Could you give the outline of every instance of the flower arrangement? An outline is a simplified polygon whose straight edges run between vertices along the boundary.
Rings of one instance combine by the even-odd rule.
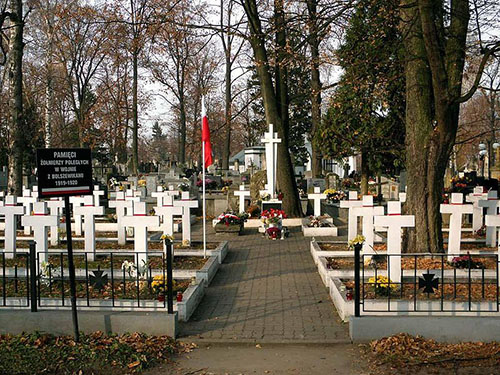
[[[392,282],[387,276],[379,275],[376,278],[374,277],[369,278],[368,283],[369,285],[373,285],[375,289],[375,294],[388,295],[392,291],[397,291],[398,289],[398,285]]]
[[[229,191],[229,186],[223,186],[221,190],[223,192],[221,193],[227,194]]]
[[[205,185],[206,189],[213,190],[217,188],[217,182],[213,180],[211,180],[207,178],[206,180],[205,178]],[[199,179],[196,184],[198,188],[199,187],[202,187],[203,183],[201,179]]]
[[[268,225],[271,224],[275,224],[279,223],[282,219],[287,217],[284,211],[282,210],[276,209],[272,209],[271,207],[271,209],[263,211],[260,218],[261,218],[262,222]]]
[[[308,227],[326,227],[329,225],[323,221],[321,216],[311,216],[313,215],[309,216],[309,222]]]
[[[242,214],[238,214],[238,215],[231,212],[225,212],[218,216],[217,220],[217,224],[222,224],[227,226],[232,225],[243,225],[244,221],[248,218],[248,214],[244,213]]]
[[[188,183],[183,183],[185,182],[178,184],[178,189],[181,191],[189,191],[190,187]]]
[[[59,275],[55,266],[49,262],[43,261],[40,267],[41,267],[40,280],[42,284],[47,285],[50,283],[50,279],[55,277],[59,277]]]
[[[483,237],[487,236],[486,235],[486,227],[487,226],[483,225],[478,230],[474,232],[476,236]]]
[[[357,235],[357,236],[348,242],[348,246],[350,250],[354,250],[354,247],[358,245],[360,246],[364,244],[365,240],[365,237],[361,235]]]
[[[174,241],[174,237],[171,235],[164,234],[159,238],[164,241],[172,242]]]
[[[485,268],[482,262],[478,261],[474,261],[470,255],[471,254],[467,254],[467,255],[460,256],[458,257],[454,257],[451,262],[449,262],[450,265],[456,268],[461,269],[469,269],[469,267],[472,269],[480,269]]]
[[[327,189],[322,193],[327,195],[327,199],[328,201],[333,203],[337,203],[341,200],[345,199],[346,198],[346,194],[342,191],[338,191],[334,189]]]
[[[284,196],[284,193],[281,191],[279,191],[277,196],[278,200],[281,200],[279,201],[283,200]]]
[[[268,201],[272,198],[271,197],[269,193],[264,193],[260,195],[261,200],[264,201]]]
[[[155,276],[154,276],[152,281],[151,283],[151,287],[154,293],[158,295],[164,295],[166,290],[166,281],[163,275],[157,275]]]
[[[267,236],[273,240],[275,240],[279,237],[281,237],[282,230],[280,228],[276,227],[269,227],[271,228],[267,228],[266,231]]]
[[[132,262],[125,260],[122,264],[121,268],[131,277],[135,278],[137,275],[137,269],[136,265]]]
[[[142,179],[140,180],[138,180],[138,187],[146,187],[146,180]]]
[[[260,213],[260,207],[257,205],[250,205],[247,209],[246,211],[249,216],[252,217],[258,217]]]
[[[232,185],[233,183],[233,181],[231,180],[222,180],[222,186],[224,187],[228,187]]]

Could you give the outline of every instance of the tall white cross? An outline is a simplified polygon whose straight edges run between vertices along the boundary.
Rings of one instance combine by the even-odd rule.
[[[448,260],[452,260],[454,256],[460,253],[462,222],[462,214],[472,214],[473,210],[473,204],[463,204],[463,193],[452,193],[450,204],[440,204],[440,211],[442,213],[451,214],[450,218],[448,242]]]
[[[414,215],[401,215],[401,202],[397,201],[391,201],[387,203],[387,216],[374,216],[374,226],[387,227],[387,245],[388,263],[388,277],[393,281],[397,283],[401,283],[401,245],[402,227],[415,227],[415,219]]]
[[[80,206],[84,204],[84,197],[82,196],[73,196],[69,198],[73,208],[73,215],[75,227],[75,233],[78,237],[82,235],[82,216],[75,213],[75,209]]]
[[[239,190],[235,191],[234,194],[234,195],[239,197],[239,211],[240,213],[244,213],[245,211],[245,198],[246,196],[250,196],[250,192],[249,190],[245,190],[245,186],[243,183],[241,186],[240,184]]]
[[[160,224],[160,220],[159,216],[147,216],[146,202],[133,202],[133,215],[124,216],[122,220],[124,226],[134,228],[134,246],[138,262],[137,267],[142,267],[147,263],[148,255],[148,227],[158,227]]]
[[[264,133],[264,138],[261,139],[261,142],[265,143],[266,165],[267,181],[266,190],[270,195],[272,200],[275,198],[276,184],[276,177],[277,155],[277,144],[282,142],[278,137],[278,133],[274,132],[273,124],[269,124],[269,131],[266,133]]]
[[[34,239],[36,243],[36,250],[39,255],[39,261],[40,263],[48,261],[48,231],[49,227],[57,226],[59,220],[58,216],[53,216],[48,214],[47,203],[45,202],[37,202],[33,204],[33,215],[26,215],[22,217],[22,224],[32,226],[34,233]]]
[[[62,211],[65,206],[65,201],[60,198],[51,198],[50,200],[46,201],[50,216],[57,216],[58,218],[62,215]],[[60,240],[59,231],[59,219],[58,221],[58,225],[50,227],[50,241],[51,245],[55,246],[59,244]]]
[[[89,195],[84,197],[84,205],[75,208],[75,214],[83,215],[84,219],[84,232],[85,236],[84,240],[85,246],[85,251],[90,252],[88,260],[94,261],[95,257],[96,250],[95,231],[95,216],[100,215],[104,215],[104,207],[96,205],[94,205],[94,195]]]
[[[384,214],[384,208],[381,206],[373,206],[373,196],[364,194],[361,207],[353,207],[355,217],[357,222],[357,217],[362,217],[362,233],[365,238],[365,241],[363,245],[363,254],[373,254],[374,252],[373,248],[374,244],[375,231],[374,222],[374,216],[379,216]]]
[[[30,215],[32,210],[32,206],[36,201],[37,203],[37,198],[33,196],[30,189],[23,189],[22,196],[18,197],[17,201],[22,204],[25,209],[25,215]],[[30,226],[24,226],[24,233],[25,235],[29,235],[31,234],[31,230]]]
[[[358,195],[356,191],[349,191],[348,200],[340,200],[340,208],[348,208],[348,241],[354,239],[357,233],[357,217],[354,213],[354,207],[361,207],[364,203],[360,200],[358,200]]]
[[[161,227],[164,234],[172,236],[174,232],[173,218],[177,215],[178,216],[183,214],[183,207],[174,206],[172,197],[167,195],[161,198],[161,205],[154,207],[155,213],[162,218],[162,223]]]
[[[5,219],[5,228],[4,232],[5,236],[5,244],[4,246],[6,254],[6,257],[13,257],[16,252],[17,224],[17,216],[21,216],[24,215],[24,206],[17,206],[17,197],[9,195],[7,195],[3,203],[0,207],[0,214],[4,215]]]
[[[472,213],[473,217],[472,228],[474,232],[480,229],[483,224],[483,209],[479,205],[479,201],[487,199],[487,194],[483,192],[484,190],[482,186],[474,187],[473,193],[468,194],[466,198],[467,202],[473,203],[473,209]]]
[[[481,200],[477,203],[481,209],[487,208],[486,216],[491,215],[497,215],[499,206],[500,206],[500,201],[498,200],[497,191],[492,190],[487,193],[487,200]],[[496,227],[486,225],[486,245],[490,247],[495,247],[497,240],[497,234]]]
[[[180,192],[179,190],[175,190],[174,186],[173,185],[169,185],[168,188],[167,194],[173,197],[175,197],[179,196]]]
[[[327,195],[323,193],[321,193],[321,191],[320,187],[314,187],[314,193],[312,193],[308,194],[308,199],[310,199],[314,201],[314,216],[321,216],[321,200],[327,199]]]
[[[129,215],[133,215],[133,202],[125,199],[125,195],[123,191],[117,191],[116,195],[116,199],[113,201],[109,201],[109,208],[115,208],[116,212],[117,220],[117,228],[118,244],[122,245],[126,245],[126,228],[123,223],[123,217],[128,214]]]
[[[181,199],[174,201],[174,206],[183,207],[182,220],[182,231],[183,241],[191,242],[191,221],[190,214],[191,208],[198,208],[198,200],[190,200],[189,192],[182,192]]]
[[[163,197],[167,196],[169,194],[164,190],[163,186],[157,186],[156,192],[152,192],[151,195],[154,199],[155,197],[157,201],[157,206],[161,206],[162,204]]]
[[[93,191],[94,203],[95,206],[100,206],[100,196],[104,196],[104,191],[102,190],[100,190],[100,186],[98,185],[94,185]]]

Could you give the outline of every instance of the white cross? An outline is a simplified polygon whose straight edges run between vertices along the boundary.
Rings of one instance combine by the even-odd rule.
[[[353,209],[356,207],[361,207],[364,203],[360,200],[358,200],[358,195],[356,191],[349,191],[348,200],[340,200],[340,208],[348,208],[348,241],[349,241],[355,238],[357,231],[357,218],[355,214]]]
[[[5,246],[6,257],[14,257],[16,250],[17,224],[17,217],[15,216],[20,216],[24,215],[24,206],[17,206],[17,199],[15,196],[7,195],[3,203],[0,207],[0,214],[4,215],[5,219],[5,231],[4,229],[5,237]]]
[[[277,144],[281,143],[281,139],[278,138],[278,134],[273,130],[273,124],[269,124],[269,131],[266,133],[264,133],[264,138],[261,139],[261,142],[265,143],[266,164],[267,176],[267,184],[266,191],[271,195],[271,199],[275,198],[276,182],[276,176],[277,154]]]
[[[314,216],[319,217],[317,216],[321,216],[321,200],[327,199],[327,195],[323,193],[322,195],[320,187],[314,187],[314,193],[312,193],[308,194],[308,199],[310,199],[314,201]]]
[[[87,252],[91,252],[88,259],[93,262],[95,258],[96,249],[95,232],[95,216],[100,215],[104,215],[104,207],[96,205],[94,205],[94,195],[89,195],[84,197],[84,205],[75,208],[75,213],[84,216],[85,250]]]
[[[243,183],[241,186],[240,184],[239,190],[234,192],[234,195],[239,197],[239,211],[240,213],[244,213],[245,211],[245,198],[246,196],[250,196],[250,192],[249,190],[245,190],[245,186]]]
[[[71,197],[70,198],[70,203],[72,204],[73,210],[73,216],[75,224],[75,233],[78,237],[82,235],[82,216],[77,214],[75,214],[75,209],[80,206],[84,204],[84,197],[82,196],[73,196]]]
[[[373,196],[369,195],[365,195],[363,198],[361,207],[354,207],[353,209],[355,217],[357,223],[357,217],[360,216],[362,217],[362,233],[365,238],[365,241],[363,245],[363,254],[373,254],[374,252],[373,248],[374,242],[375,231],[374,222],[374,216],[379,216],[384,214],[384,208],[381,206],[373,206]]]
[[[147,257],[148,247],[148,227],[158,227],[160,224],[160,220],[159,216],[147,216],[146,202],[133,202],[133,215],[124,216],[122,220],[124,226],[130,227],[134,227],[134,246],[138,262],[137,267],[141,267],[147,263],[148,255]]]
[[[449,227],[448,248],[448,258],[451,261],[453,257],[460,253],[462,221],[462,214],[471,214],[473,211],[473,204],[463,204],[463,193],[451,193],[451,204],[440,204],[440,212],[443,213],[451,214]]]
[[[473,217],[472,228],[474,232],[480,229],[483,223],[483,209],[479,207],[479,201],[487,199],[487,194],[482,192],[484,191],[482,186],[474,187],[473,193],[467,195],[466,200],[468,202],[473,203],[473,212],[472,210]]]
[[[36,243],[36,250],[39,255],[39,261],[40,263],[48,261],[48,228],[58,225],[58,216],[49,215],[46,202],[37,202],[33,204],[33,215],[24,215],[22,218],[22,224],[32,226],[34,233],[34,239]]]
[[[190,200],[189,192],[182,192],[181,200],[174,201],[174,206],[181,207],[183,208],[182,219],[182,229],[183,241],[191,242],[191,223],[190,214],[191,208],[198,208],[198,200]]]
[[[35,184],[32,188],[31,196],[37,198],[39,198],[39,193],[37,184],[36,186]]]
[[[151,195],[152,197],[157,199],[157,206],[161,206],[163,197],[167,196],[168,194],[163,188],[162,186],[157,186],[157,188],[156,192],[151,193]]]
[[[100,189],[99,185],[94,185],[93,193],[94,201],[94,205],[96,206],[100,206],[100,196],[104,196],[104,191]]]
[[[161,198],[161,205],[154,207],[156,214],[160,216],[163,222],[161,227],[164,234],[172,236],[174,232],[174,227],[173,223],[174,223],[173,217],[176,215],[183,215],[183,207],[175,206],[173,204],[173,198],[170,196],[165,196]]]
[[[387,254],[396,256],[388,256],[388,277],[393,281],[397,283],[401,283],[401,243],[402,227],[415,227],[415,219],[414,215],[401,215],[401,202],[387,202],[387,216],[374,216],[374,225],[377,226],[387,227]]]
[[[133,215],[133,202],[125,199],[125,195],[123,191],[117,191],[116,196],[116,200],[112,201],[109,201],[109,208],[115,208],[116,212],[117,220],[117,228],[118,244],[122,245],[126,245],[126,228],[123,223],[123,218],[126,214]]]
[[[17,201],[22,204],[25,209],[25,215],[30,215],[32,210],[32,206],[36,201],[37,203],[37,198],[32,196],[30,189],[23,189],[22,197],[18,197]],[[25,235],[29,235],[31,234],[31,230],[30,226],[24,226],[24,233]]]
[[[126,190],[125,199],[134,201],[135,202],[139,202],[140,200],[141,195],[141,191],[137,191],[133,189],[128,189]]]
[[[500,205],[500,201],[498,200],[497,191],[492,191],[487,192],[487,200],[480,200],[478,203],[479,207],[482,209],[486,207],[487,211],[486,217],[489,215],[496,216]],[[497,232],[495,227],[486,225],[486,245],[490,247],[495,247],[497,240]]]
[[[179,196],[180,192],[179,190],[175,190],[173,185],[169,185],[168,188],[167,194],[173,197],[175,197]]]
[[[50,200],[46,201],[48,209],[51,216],[56,216],[59,218],[62,214],[62,210],[65,206],[65,201],[60,198],[51,198]],[[50,241],[51,245],[55,246],[59,244],[60,240],[59,235],[59,219],[58,221],[58,225],[54,226],[50,228]]]

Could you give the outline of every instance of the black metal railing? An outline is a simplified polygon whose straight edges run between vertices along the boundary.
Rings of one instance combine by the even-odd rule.
[[[173,304],[174,294],[185,289],[191,280],[174,282],[172,274],[172,246],[168,245],[165,251],[153,251],[142,253],[122,251],[114,252],[76,252],[73,257],[75,268],[75,284],[78,307],[95,307],[136,308],[165,307],[169,312],[173,312]],[[38,307],[48,308],[53,307],[70,307],[70,286],[68,253],[64,251],[48,253],[48,257],[44,254],[36,253],[34,243],[29,252],[0,253],[0,267],[2,271],[0,286],[0,307],[23,308],[31,307],[32,311],[36,311]]]
[[[401,313],[422,312],[500,312],[499,273],[499,259],[498,254],[489,253],[463,254],[452,255],[448,254],[381,254],[361,255],[359,249],[355,249],[354,308],[354,316],[360,316],[362,312],[372,313],[379,312],[397,312]],[[400,272],[400,277],[391,273],[391,266],[392,262],[400,262],[402,266],[395,266]]]

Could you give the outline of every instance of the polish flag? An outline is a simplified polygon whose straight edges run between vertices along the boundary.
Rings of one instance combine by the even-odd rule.
[[[212,153],[212,148],[210,140],[210,132],[208,120],[205,106],[204,97],[202,97],[202,142],[204,143],[205,149],[204,156],[205,168],[213,164]]]

